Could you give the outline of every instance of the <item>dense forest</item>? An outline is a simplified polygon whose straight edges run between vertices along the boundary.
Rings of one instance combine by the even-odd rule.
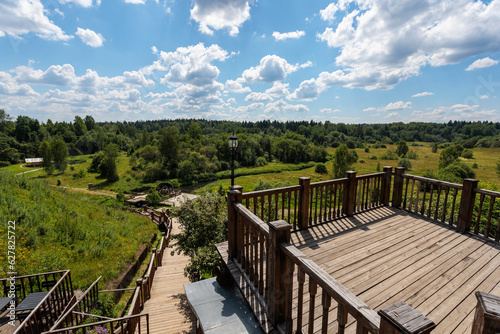
[[[285,122],[273,121],[241,122],[185,119],[124,122],[96,122],[92,116],[75,116],[74,122],[41,122],[27,116],[10,117],[4,110],[0,110],[0,167],[21,162],[24,158],[43,157],[48,161],[54,161],[54,166],[45,166],[50,173],[52,168],[64,170],[66,155],[94,154],[89,172],[99,172],[110,181],[117,179],[113,158],[124,151],[130,158],[130,163],[137,176],[147,182],[164,179],[178,179],[184,184],[213,180],[216,172],[230,169],[230,153],[227,142],[229,135],[233,133],[237,135],[240,143],[236,155],[236,167],[262,166],[272,161],[288,163],[323,162],[332,158],[327,155],[326,148],[344,145],[349,149],[372,147],[376,148],[400,142],[431,142],[443,148],[454,144],[461,148],[488,147],[500,147],[500,123],[452,121],[445,124],[435,123],[350,124],[325,122],[289,121]]]

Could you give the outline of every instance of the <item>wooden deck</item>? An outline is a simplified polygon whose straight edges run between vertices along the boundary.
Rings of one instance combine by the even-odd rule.
[[[474,291],[480,291],[500,295],[500,245],[469,234],[461,234],[444,225],[418,215],[389,207],[384,207],[292,233],[292,243],[306,255],[357,296],[371,308],[377,311],[398,301],[404,301],[438,324],[435,333],[470,333],[476,302]],[[331,332],[337,332],[336,309],[332,308],[329,315]],[[314,313],[320,315],[321,293],[317,294],[318,311]],[[315,332],[321,328],[321,319],[314,323]],[[347,327],[345,332],[355,332],[354,326]],[[309,313],[304,313],[304,323]],[[298,301],[294,298],[294,310]]]
[[[149,334],[192,333],[196,333],[196,318],[193,313],[187,300],[184,289],[184,285],[190,283],[189,279],[184,276],[184,268],[189,261],[188,257],[181,255],[170,255],[170,249],[166,249],[163,259],[162,266],[157,269],[153,283],[151,293],[151,298],[145,304],[142,314],[149,313]],[[172,230],[172,234],[176,234],[180,232],[177,219],[173,219]]]

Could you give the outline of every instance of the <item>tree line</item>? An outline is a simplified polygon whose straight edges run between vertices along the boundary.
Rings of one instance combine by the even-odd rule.
[[[234,133],[238,136],[240,144],[236,152],[236,167],[262,166],[272,161],[295,163],[312,161],[324,162],[328,159],[326,148],[342,146],[340,150],[380,145],[417,141],[430,142],[446,146],[453,144],[464,148],[483,147],[500,147],[500,123],[453,121],[446,123],[426,123],[422,122],[379,124],[353,124],[307,121],[269,121],[245,122],[181,119],[126,122],[96,122],[92,116],[75,116],[73,122],[42,122],[27,116],[19,116],[15,119],[0,109],[0,166],[17,163],[26,158],[43,157],[52,163],[45,168],[64,169],[66,155],[94,154],[91,169],[112,181],[117,179],[115,158],[123,151],[130,157],[130,163],[137,176],[147,182],[163,179],[179,179],[183,184],[214,179],[214,173],[230,168],[230,152],[227,141],[230,134]],[[350,156],[347,161],[352,161],[358,157]]]

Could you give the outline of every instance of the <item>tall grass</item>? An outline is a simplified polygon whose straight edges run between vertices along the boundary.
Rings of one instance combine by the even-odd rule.
[[[16,176],[9,172],[0,170],[0,216],[2,220],[0,224],[0,276],[5,277],[9,271],[7,267],[7,221],[15,221],[16,225],[16,272],[21,275],[71,268],[73,283],[76,288],[86,286],[100,275],[105,283],[117,277],[127,264],[135,260],[136,251],[149,240],[157,228],[146,218],[125,212],[114,206],[114,199],[102,196],[92,196],[73,193],[50,186],[44,181],[32,179],[23,175]]]

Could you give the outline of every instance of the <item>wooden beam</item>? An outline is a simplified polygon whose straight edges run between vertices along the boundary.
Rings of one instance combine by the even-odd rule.
[[[380,310],[378,313],[381,317],[380,329],[379,334],[395,334],[399,333],[412,334],[424,334],[431,333],[436,326],[433,321],[432,321],[410,306],[401,301]]]
[[[471,334],[495,334],[500,332],[500,297],[490,294],[484,292],[476,291],[476,297],[478,302],[476,308]]]

